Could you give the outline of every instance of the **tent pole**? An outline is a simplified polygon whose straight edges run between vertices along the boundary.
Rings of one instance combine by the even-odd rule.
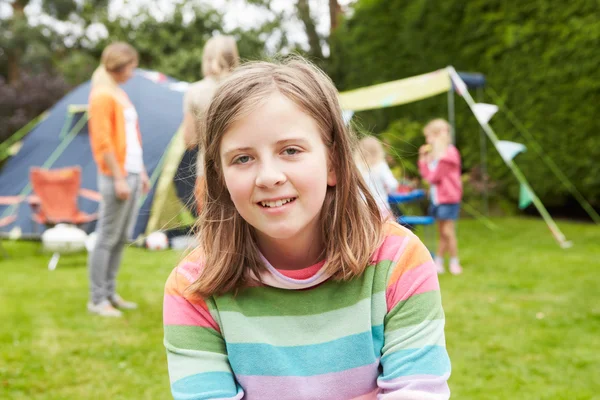
[[[10,147],[22,139],[26,135],[31,131],[40,123],[46,119],[49,114],[48,110],[44,112],[30,121],[24,126],[7,138],[4,142],[0,144],[0,161],[2,161],[10,156],[9,151],[10,151]]]
[[[454,87],[451,85],[448,91],[448,120],[451,127],[451,135],[452,143],[455,144],[456,142],[456,138],[455,115],[455,104],[454,91]]]
[[[485,216],[489,216],[489,197],[487,181],[487,150],[486,135],[482,127],[480,125],[480,153],[481,173],[483,189],[482,195],[483,201],[483,210]],[[477,87],[477,97],[479,103],[483,102],[483,91],[481,87]]]

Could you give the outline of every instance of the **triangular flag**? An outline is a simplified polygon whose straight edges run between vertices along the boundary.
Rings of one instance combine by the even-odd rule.
[[[529,206],[532,202],[533,201],[533,197],[531,193],[527,187],[521,183],[520,187],[519,202],[519,207],[520,209],[524,209]]]
[[[353,110],[342,110],[342,114],[343,120],[346,125],[349,123],[353,116],[354,112]]]
[[[526,147],[522,144],[514,142],[501,140],[496,143],[496,147],[502,158],[507,162],[511,160],[518,154],[522,152],[526,151]]]
[[[473,111],[476,117],[480,124],[485,124],[489,122],[489,121],[498,110],[498,106],[492,104],[482,103],[476,103],[473,107]]]

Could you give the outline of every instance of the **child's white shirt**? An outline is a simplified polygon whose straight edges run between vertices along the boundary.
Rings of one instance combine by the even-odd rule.
[[[364,166],[361,170],[364,180],[367,184],[371,193],[374,197],[381,211],[387,214],[390,212],[390,208],[388,200],[388,194],[397,190],[398,186],[398,182],[394,176],[388,165],[385,161],[383,161],[371,166]]]

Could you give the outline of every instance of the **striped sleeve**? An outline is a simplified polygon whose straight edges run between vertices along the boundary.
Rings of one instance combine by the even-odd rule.
[[[245,393],[236,382],[229,363],[225,343],[218,324],[210,310],[210,301],[188,293],[184,291],[196,279],[198,268],[196,264],[184,263],[173,270],[167,281],[165,288],[163,312],[164,332],[164,344],[166,348],[172,395],[175,400],[234,399],[242,399]]]
[[[447,381],[450,375],[450,361],[445,347],[444,326],[444,316],[436,270],[429,251],[416,236],[411,234],[396,258],[396,263],[390,270],[386,290],[387,314],[384,320],[384,343],[381,360],[382,372],[378,379],[381,400],[440,400],[450,398],[450,393]]]

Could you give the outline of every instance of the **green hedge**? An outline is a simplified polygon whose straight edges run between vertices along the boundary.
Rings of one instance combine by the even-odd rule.
[[[566,175],[591,202],[600,207],[600,119],[595,115],[600,103],[600,5],[597,0],[575,0],[568,2],[548,0],[509,2],[499,0],[445,1],[415,0],[358,0],[352,15],[335,33],[331,41],[332,55],[328,69],[340,90],[344,90],[415,75],[452,65],[459,71],[477,71],[485,74],[489,85],[497,92]],[[447,97],[443,95],[419,103],[382,110],[359,113],[362,125],[377,132],[398,130],[389,126],[396,120],[424,122],[428,119],[447,115]],[[546,204],[558,206],[566,204],[569,194],[534,152],[529,151],[516,159],[536,191]],[[479,127],[462,98],[456,97],[458,145],[462,153],[466,170],[479,164]],[[512,198],[517,196],[518,186],[494,150],[489,148],[489,173]],[[492,119],[492,125],[501,139],[527,143],[502,113]],[[482,101],[492,102],[487,95]],[[415,158],[409,155],[407,162]]]

